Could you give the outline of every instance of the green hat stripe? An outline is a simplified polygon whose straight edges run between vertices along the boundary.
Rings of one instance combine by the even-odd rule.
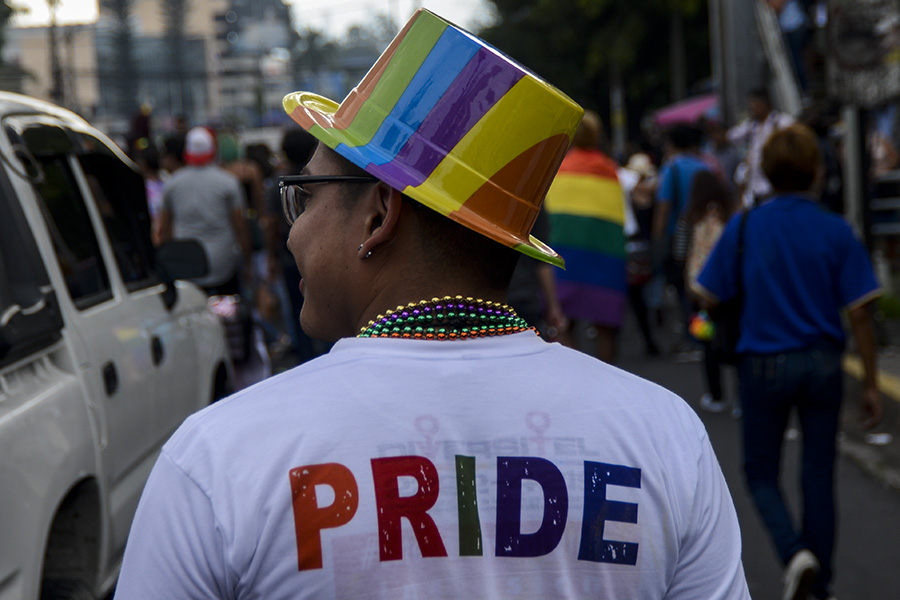
[[[393,59],[388,65],[373,89],[369,99],[360,109],[353,121],[343,133],[348,137],[342,142],[350,146],[361,146],[369,143],[392,110],[448,25],[441,20],[417,19],[396,50]]]
[[[565,262],[563,258],[557,255],[552,256],[546,253],[542,253],[537,249],[526,244],[518,244],[512,247],[513,249],[525,255],[561,268],[565,269]]]

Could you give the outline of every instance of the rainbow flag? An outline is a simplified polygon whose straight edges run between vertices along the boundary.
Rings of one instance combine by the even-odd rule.
[[[550,189],[545,202],[551,226],[550,242],[565,259],[567,267],[565,272],[557,272],[558,294],[572,310],[566,310],[570,317],[589,319],[609,325],[618,326],[625,309],[627,288],[625,265],[625,242],[624,227],[625,209],[623,193],[617,177],[615,163],[597,150],[573,148],[566,156]]]

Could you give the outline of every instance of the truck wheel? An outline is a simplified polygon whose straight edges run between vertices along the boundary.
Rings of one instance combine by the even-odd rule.
[[[88,587],[83,582],[75,580],[53,579],[47,579],[42,582],[42,586],[40,600],[94,600],[93,595]]]
[[[50,529],[43,561],[42,573],[41,600],[93,600],[92,587],[98,573],[99,539],[101,528],[99,513],[99,493],[94,480],[83,480],[75,486],[61,503]]]

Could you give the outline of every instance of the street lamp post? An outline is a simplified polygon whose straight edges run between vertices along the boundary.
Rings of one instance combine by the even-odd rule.
[[[50,95],[52,101],[60,105],[64,104],[64,96],[61,66],[58,53],[57,26],[56,13],[60,0],[47,0],[50,14],[49,37],[50,63],[51,80]]]

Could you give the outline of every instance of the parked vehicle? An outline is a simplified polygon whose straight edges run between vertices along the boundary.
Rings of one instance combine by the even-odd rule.
[[[180,242],[153,249],[143,180],[135,166],[109,139],[72,112],[16,94],[0,93],[0,600],[103,597],[113,588],[130,526],[142,489],[162,445],[186,416],[229,392],[232,371],[222,326],[208,308],[204,291],[180,278],[201,275],[206,269],[202,248],[194,242]]]

